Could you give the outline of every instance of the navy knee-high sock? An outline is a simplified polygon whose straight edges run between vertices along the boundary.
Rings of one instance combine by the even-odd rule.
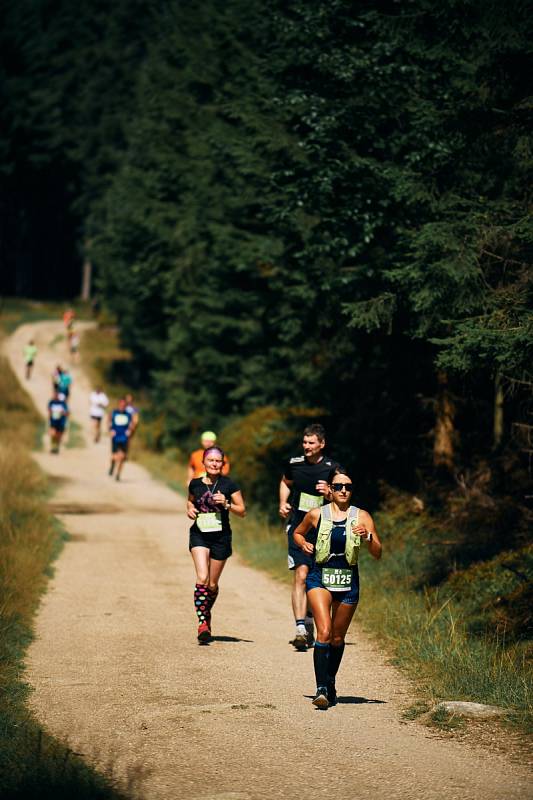
[[[328,683],[334,683],[344,652],[345,644],[344,642],[339,645],[330,645],[328,664]]]
[[[314,666],[317,688],[325,687],[327,686],[328,672],[328,665],[330,645],[328,643],[316,642],[313,653]]]

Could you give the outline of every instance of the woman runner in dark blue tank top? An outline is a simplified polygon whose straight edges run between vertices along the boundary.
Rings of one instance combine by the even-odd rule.
[[[314,653],[314,665],[317,689],[313,702],[318,708],[325,709],[336,703],[335,679],[343,656],[345,636],[357,607],[359,595],[359,577],[357,563],[348,563],[347,536],[360,538],[361,542],[366,541],[369,552],[376,559],[381,558],[382,548],[371,514],[363,510],[350,507],[353,484],[347,473],[341,468],[334,468],[328,479],[332,500],[325,519],[325,510],[315,509],[309,511],[294,532],[294,543],[307,553],[315,554],[317,538],[322,525],[331,526],[327,559],[318,564],[315,559],[309,572],[306,584],[308,601],[314,617],[317,631]],[[313,530],[316,535],[305,538]]]

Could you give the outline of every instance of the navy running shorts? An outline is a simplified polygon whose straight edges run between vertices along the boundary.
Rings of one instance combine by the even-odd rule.
[[[120,451],[127,454],[128,450],[129,440],[121,441],[116,441],[113,438],[112,443],[112,453],[116,453]]]
[[[64,420],[53,420],[51,421],[50,422],[50,427],[58,431],[59,432],[63,433],[65,429],[66,423]]]
[[[331,591],[322,584],[322,566],[315,564],[309,572],[306,579],[306,590],[308,593],[311,589],[320,588],[329,591],[333,600],[339,601],[343,604],[352,605],[357,605],[359,598],[359,575],[357,566],[353,568],[351,589],[347,591]]]

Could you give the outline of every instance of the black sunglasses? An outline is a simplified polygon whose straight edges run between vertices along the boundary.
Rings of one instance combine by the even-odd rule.
[[[347,492],[351,492],[353,488],[353,484],[351,483],[332,483],[331,486],[333,491],[337,492],[341,492],[344,488]]]

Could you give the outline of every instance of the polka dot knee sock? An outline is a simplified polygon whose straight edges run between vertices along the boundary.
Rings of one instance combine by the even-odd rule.
[[[208,594],[209,590],[207,586],[200,584],[195,584],[194,599],[195,610],[200,624],[204,622],[209,622],[210,618],[210,609],[209,596]]]

